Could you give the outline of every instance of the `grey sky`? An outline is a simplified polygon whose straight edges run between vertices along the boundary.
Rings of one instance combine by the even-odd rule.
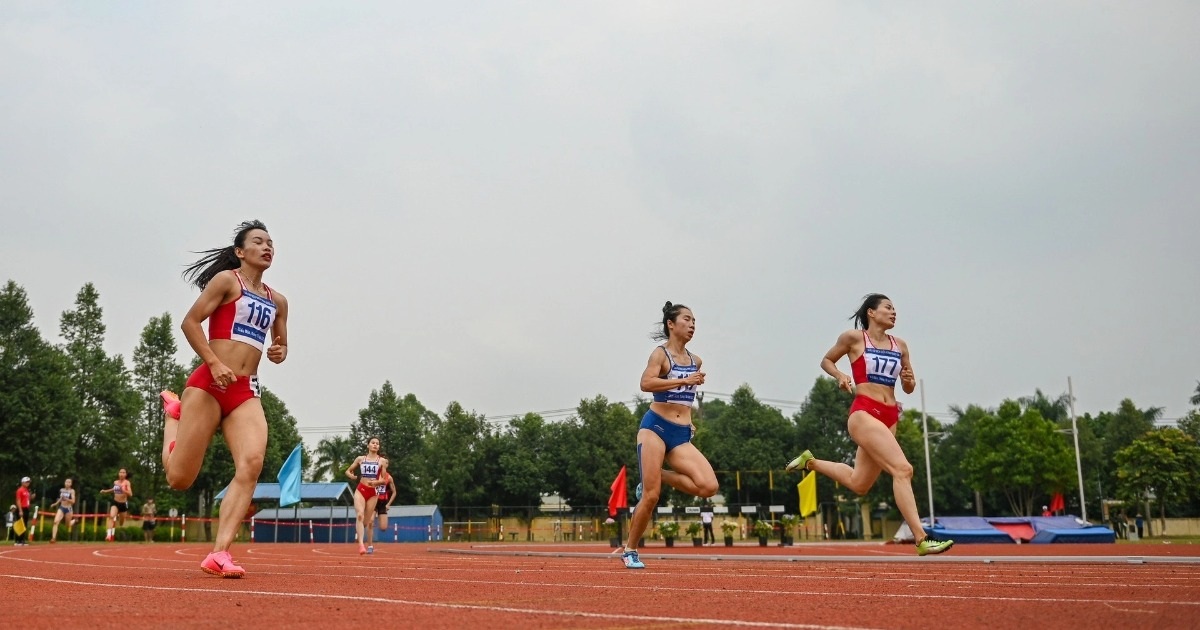
[[[451,399],[489,416],[572,407],[587,396],[631,400],[652,344],[647,336],[665,299],[691,305],[700,323],[691,348],[705,359],[709,393],[727,393],[748,382],[761,398],[802,401],[820,371],[817,364],[865,293],[880,290],[893,298],[932,412],[1034,392],[1062,393],[1072,375],[1080,412],[1111,410],[1124,396],[1181,416],[1200,373],[1196,351],[1200,156],[1200,5],[1186,2],[656,3],[52,3],[0,1],[0,276],[25,286],[46,337],[58,342],[58,318],[88,280],[102,293],[110,351],[130,355],[148,318],[168,311],[178,321],[197,294],[178,278],[192,251],[225,245],[238,221],[258,217],[269,225],[279,253],[265,280],[290,298],[290,357],[282,367],[263,362],[262,381],[284,398],[310,441],[324,434],[315,427],[348,426],[385,379],[440,412]],[[180,334],[181,363],[192,356]]]

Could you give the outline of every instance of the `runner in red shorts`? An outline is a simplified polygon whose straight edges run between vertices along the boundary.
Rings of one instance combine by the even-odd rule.
[[[920,520],[911,482],[913,471],[895,436],[900,409],[895,397],[895,385],[898,378],[906,394],[914,393],[916,382],[907,343],[886,333],[895,326],[896,312],[890,299],[881,294],[869,294],[853,317],[857,328],[841,334],[837,342],[822,359],[821,365],[825,372],[837,380],[840,388],[856,394],[848,419],[848,434],[858,446],[854,468],[842,463],[815,459],[807,449],[788,464],[786,470],[812,470],[827,476],[860,495],[865,495],[884,470],[892,477],[895,502],[914,535],[919,555],[936,554],[948,550],[954,541],[935,541],[928,538]],[[852,377],[841,372],[836,364],[844,356],[850,356]]]
[[[356,532],[359,545],[359,554],[373,553],[373,547],[368,549],[365,543],[367,534],[374,535],[370,530],[378,501],[376,488],[385,482],[388,461],[380,455],[380,439],[372,436],[368,441],[367,454],[358,456],[345,471],[346,476],[359,482],[353,496],[356,515]],[[353,473],[355,469],[359,471],[357,475]]]
[[[235,473],[223,500],[214,548],[200,565],[205,572],[229,578],[243,577],[246,571],[235,563],[228,552],[249,506],[262,466],[268,436],[265,416],[259,396],[258,367],[264,352],[271,362],[279,364],[287,358],[287,300],[263,282],[264,272],[272,265],[275,249],[265,225],[258,221],[245,221],[237,228],[231,246],[204,251],[205,256],[185,270],[184,277],[203,291],[180,324],[186,339],[203,362],[189,377],[181,400],[170,392],[162,392],[166,417],[162,457],[167,481],[172,489],[185,490],[194,483],[216,430],[221,430],[235,464]],[[207,338],[201,324],[208,320]]]

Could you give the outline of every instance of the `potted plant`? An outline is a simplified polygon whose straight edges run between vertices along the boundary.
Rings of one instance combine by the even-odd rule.
[[[657,528],[660,535],[664,538],[667,547],[673,547],[675,538],[678,537],[680,527],[678,522],[674,521],[663,521],[658,524]]]
[[[794,543],[794,535],[799,524],[800,520],[799,516],[786,514],[781,517],[782,529],[781,541],[783,546],[792,546]]]
[[[721,528],[723,532],[724,540],[725,547],[732,547],[734,542],[733,534],[738,530],[738,524],[734,521],[726,519],[721,523]]]
[[[760,546],[767,546],[769,537],[773,531],[773,527],[771,523],[765,519],[760,519],[755,523],[754,528],[755,534],[758,538]]]
[[[698,547],[703,546],[703,539],[701,536],[702,524],[698,521],[692,521],[687,526],[686,531],[691,537],[694,546]]]
[[[603,530],[609,541],[611,549],[621,546],[621,541],[617,533],[617,524],[615,520],[610,517],[603,522]]]

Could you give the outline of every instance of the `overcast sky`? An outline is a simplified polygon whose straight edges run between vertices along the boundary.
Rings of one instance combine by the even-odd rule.
[[[86,281],[97,285],[108,328],[106,348],[129,359],[148,318],[167,312],[178,322],[198,293],[179,278],[197,250],[227,245],[238,222],[254,217],[266,222],[279,252],[265,280],[290,299],[290,353],[282,367],[263,361],[261,380],[284,399],[310,442],[353,421],[371,393],[387,380],[440,413],[452,399],[490,417],[574,407],[584,397],[632,400],[653,343],[648,336],[666,299],[692,306],[699,323],[691,349],[703,357],[713,398],[748,382],[761,398],[803,401],[827,351],[866,292],[891,295],[931,412],[1045,391],[1061,395],[1072,376],[1080,413],[1113,410],[1124,397],[1183,416],[1200,374],[1200,252],[1200,4],[1192,2],[868,2],[106,3],[0,2],[0,281],[12,279],[27,289],[40,329],[57,344],[59,319]],[[193,354],[177,331],[181,364]]]

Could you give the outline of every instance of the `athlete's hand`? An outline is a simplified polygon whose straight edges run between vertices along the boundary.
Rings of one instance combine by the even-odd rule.
[[[273,345],[270,346],[267,351],[267,357],[272,362],[278,364],[284,361],[287,355],[287,345],[281,345],[282,337],[276,335]]]
[[[903,383],[907,385],[916,385],[915,373],[911,367],[903,367],[900,373],[900,377]]]
[[[838,378],[838,388],[844,390],[850,393],[854,393],[854,389],[853,384],[851,377],[844,374],[840,374]]]
[[[233,370],[219,361],[214,365],[210,367],[210,372],[214,383],[221,388],[225,388],[237,380],[237,377]]]
[[[698,371],[683,379],[685,384],[691,386],[695,386],[704,384],[706,374]]]

